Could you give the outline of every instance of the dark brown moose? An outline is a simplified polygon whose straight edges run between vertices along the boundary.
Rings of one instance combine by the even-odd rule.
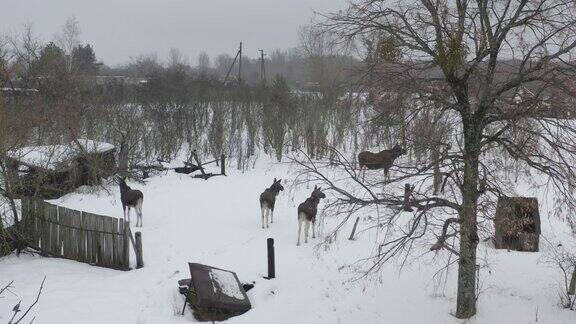
[[[300,244],[300,236],[302,225],[302,223],[305,223],[305,243],[307,243],[308,236],[310,224],[312,224],[312,237],[315,238],[315,232],[314,227],[316,219],[317,211],[317,207],[321,199],[326,197],[324,193],[322,192],[320,187],[315,186],[315,187],[310,197],[306,199],[306,201],[302,203],[298,206],[298,221],[299,221],[297,246],[301,245]]]

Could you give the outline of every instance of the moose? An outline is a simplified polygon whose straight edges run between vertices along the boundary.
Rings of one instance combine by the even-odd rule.
[[[305,243],[307,243],[308,236],[310,224],[312,224],[312,238],[315,238],[315,232],[314,227],[316,219],[317,211],[317,207],[319,203],[321,198],[326,198],[326,195],[322,192],[320,187],[315,186],[311,196],[298,206],[298,219],[299,223],[298,230],[298,237],[297,246],[301,245],[300,244],[300,238],[302,223],[305,223]]]
[[[386,150],[381,151],[377,153],[373,153],[368,151],[364,151],[358,154],[358,161],[361,173],[363,169],[369,169],[373,170],[378,169],[383,169],[385,178],[389,179],[389,170],[392,166],[394,161],[400,156],[406,154],[406,149],[402,148],[398,143],[392,149]]]
[[[137,220],[136,227],[142,227],[142,216],[143,194],[141,191],[132,189],[125,183],[126,177],[119,179],[121,199],[124,215],[124,220],[130,222],[130,209],[133,208],[135,209],[137,216]],[[126,209],[128,209],[128,213],[126,218]]]
[[[273,214],[275,205],[276,197],[279,193],[279,192],[284,190],[284,188],[281,184],[281,179],[278,180],[274,178],[273,184],[262,193],[259,198],[262,216],[262,228],[268,228],[269,226],[268,220],[268,216],[270,216],[270,222],[273,223]]]

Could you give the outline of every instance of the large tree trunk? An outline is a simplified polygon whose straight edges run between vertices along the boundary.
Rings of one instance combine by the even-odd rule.
[[[458,275],[457,307],[456,318],[468,318],[474,316],[476,312],[476,251],[479,240],[477,230],[477,203],[478,193],[477,189],[478,177],[478,171],[481,134],[480,127],[477,122],[472,121],[464,123],[465,156],[464,157],[464,178],[462,190],[463,202],[460,214],[461,221],[460,230],[460,249]]]

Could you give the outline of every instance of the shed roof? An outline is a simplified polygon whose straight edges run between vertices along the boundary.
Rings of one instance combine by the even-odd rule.
[[[53,145],[35,146],[23,147],[19,149],[8,152],[9,157],[18,161],[25,165],[55,171],[64,169],[69,167],[71,162],[80,155],[83,151],[89,154],[94,154],[107,152],[116,149],[114,145],[108,143],[95,141],[87,139],[78,139],[77,141],[73,141],[65,145]],[[77,145],[80,144],[82,148]]]

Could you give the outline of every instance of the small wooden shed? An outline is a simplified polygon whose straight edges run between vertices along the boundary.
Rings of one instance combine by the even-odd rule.
[[[60,197],[83,185],[95,185],[103,178],[113,175],[116,170],[116,148],[112,144],[85,139],[79,139],[64,145],[53,145],[24,147],[8,153],[8,166],[9,180],[15,192],[20,195],[27,196],[34,196],[46,199],[52,199]]]
[[[495,238],[494,242],[497,249],[505,249],[528,252],[537,252],[539,249],[539,237],[541,233],[541,227],[538,203],[537,198],[525,197],[501,197],[498,201],[494,222],[495,230]]]

